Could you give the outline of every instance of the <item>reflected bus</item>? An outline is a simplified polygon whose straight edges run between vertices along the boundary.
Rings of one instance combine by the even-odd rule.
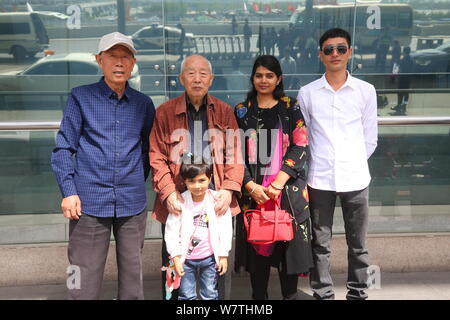
[[[353,35],[353,42],[360,50],[369,51],[374,51],[377,46],[378,39],[384,30],[388,30],[389,34],[393,39],[398,40],[401,46],[409,46],[411,41],[413,22],[413,11],[409,4],[387,4],[373,2],[375,3],[344,3],[333,5],[319,5],[313,6],[310,15],[305,7],[299,8],[292,14],[290,21],[299,32],[304,32],[315,37],[319,37],[325,31],[332,28],[337,27],[347,30]],[[356,20],[353,18],[356,10]]]

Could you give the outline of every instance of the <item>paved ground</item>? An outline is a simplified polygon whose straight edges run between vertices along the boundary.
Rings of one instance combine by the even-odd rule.
[[[381,274],[381,281],[379,289],[370,289],[369,294],[369,300],[450,300],[450,272],[418,272],[414,273],[385,273]],[[5,287],[0,287],[0,300],[10,299],[29,300],[58,300],[65,299],[65,285],[35,285],[31,286]],[[248,276],[237,275],[233,275],[231,299],[238,300],[249,300],[250,296],[250,282]],[[160,281],[157,279],[145,280],[145,298],[152,300],[160,299]],[[342,274],[335,274],[333,277],[336,289],[336,299],[341,300],[345,299],[345,283],[346,275]],[[269,293],[270,299],[277,300],[281,298],[279,283],[276,274],[272,274],[269,287],[271,291]],[[308,284],[308,279],[300,278],[299,284],[300,294],[299,296],[301,300],[312,300],[312,294]],[[102,298],[109,300],[114,299],[117,283],[114,281],[106,281],[104,285],[104,293]]]

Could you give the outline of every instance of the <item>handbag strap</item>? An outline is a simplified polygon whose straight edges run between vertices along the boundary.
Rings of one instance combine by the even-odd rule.
[[[280,208],[277,202],[275,202],[276,206],[275,204],[275,222],[274,231],[273,235],[272,240],[275,241],[277,233],[278,223],[278,216],[279,216],[278,212],[280,209]]]
[[[254,210],[253,209],[249,209],[244,212],[244,216],[243,217],[245,229],[248,235],[249,231],[249,229],[248,216],[252,213],[250,212]]]
[[[274,216],[274,229],[272,239],[272,240],[268,242],[274,242],[276,238],[278,225],[278,218],[279,216],[278,211],[282,209],[281,208],[277,201],[274,201],[275,205],[274,212],[275,212]],[[264,211],[266,210],[263,208],[261,208],[262,213]]]
[[[292,214],[288,212],[291,217],[291,218],[294,222],[296,231],[298,229],[298,225],[299,225],[295,217],[294,210],[294,208],[291,201],[288,190],[288,186],[285,187],[286,191],[285,193],[292,213]]]

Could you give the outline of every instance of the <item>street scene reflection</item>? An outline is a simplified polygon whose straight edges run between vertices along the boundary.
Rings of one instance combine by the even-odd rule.
[[[137,49],[137,64],[130,82],[131,86],[152,97],[156,106],[169,99],[180,95],[183,90],[178,78],[182,59],[195,52],[211,60],[215,77],[210,93],[233,106],[244,100],[254,59],[260,54],[273,54],[280,60],[287,94],[295,98],[300,87],[322,76],[324,71],[318,55],[318,41],[321,34],[329,28],[338,27],[348,30],[352,36],[353,55],[348,68],[351,74],[375,85],[378,97],[378,114],[380,118],[427,117],[450,117],[450,0],[364,1],[317,0],[265,1],[234,0],[222,1],[190,0],[117,0],[111,1],[3,0],[0,5],[0,121],[60,121],[67,97],[73,87],[97,81],[101,74],[94,57],[100,37],[109,32],[118,31],[132,38]],[[448,125],[425,126],[380,126],[379,147],[370,161],[373,182],[371,204],[392,207],[387,215],[393,214],[396,206],[448,206],[450,179],[450,133]],[[0,189],[0,213],[59,212],[58,203],[59,195],[48,161],[48,152],[54,144],[52,132],[15,131],[0,134],[0,148],[11,151],[7,157],[0,157],[4,164],[0,169],[0,178],[6,182]],[[12,197],[25,183],[31,191],[30,199]],[[34,208],[35,198],[43,192],[51,199],[40,208]],[[435,218],[441,231],[449,231],[449,224],[439,223],[442,216],[449,215],[443,208]],[[383,222],[383,213],[373,218],[374,224]],[[10,161],[19,164],[12,169]]]

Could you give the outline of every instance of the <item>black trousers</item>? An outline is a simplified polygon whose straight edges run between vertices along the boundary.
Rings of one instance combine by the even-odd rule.
[[[257,266],[253,272],[250,272],[250,276],[252,288],[252,298],[255,300],[268,300],[269,298],[267,290],[270,276],[271,264],[270,257],[261,256],[255,253]],[[296,300],[297,298],[298,274],[286,274],[286,270],[282,270],[281,271],[279,267],[278,271],[280,283],[282,294],[283,300]]]
[[[397,106],[397,111],[404,112],[406,112],[406,106],[409,100],[409,93],[407,92],[400,92],[398,93]],[[410,89],[410,83],[411,79],[409,75],[400,75],[399,80],[398,88],[401,89]],[[402,104],[404,100],[405,104]]]

